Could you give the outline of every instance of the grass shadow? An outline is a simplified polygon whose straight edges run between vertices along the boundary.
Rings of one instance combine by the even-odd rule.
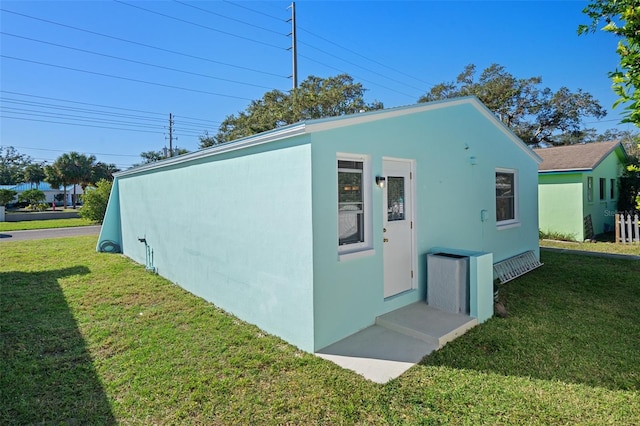
[[[604,259],[559,253],[542,252],[545,266],[505,285],[500,291],[500,298],[509,312],[508,318],[494,318],[422,360],[421,365],[444,366],[517,376],[582,384],[616,390],[640,390],[640,299],[640,262],[633,260]]]
[[[0,395],[0,424],[92,424],[109,425],[116,424],[110,405],[94,367],[85,342],[58,282],[59,278],[88,274],[90,270],[82,265],[63,269],[38,272],[0,272]]]

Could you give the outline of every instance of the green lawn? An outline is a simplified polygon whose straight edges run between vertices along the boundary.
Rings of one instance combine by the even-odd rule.
[[[303,352],[231,316],[121,256],[95,253],[95,236],[0,244],[0,424],[312,424],[640,424],[640,261],[607,259],[543,252],[545,266],[503,287],[500,293],[510,315],[504,319],[495,318],[474,329],[386,385],[378,385],[322,359]]]
[[[71,218],[69,219],[60,219],[40,220],[13,222],[0,222],[0,232],[5,231],[30,230],[56,228],[73,227],[95,225],[93,222],[80,218]]]
[[[605,241],[591,242],[571,242],[548,240],[540,240],[540,247],[548,247],[572,250],[618,254],[636,255],[640,255],[640,244],[616,244],[612,242]]]

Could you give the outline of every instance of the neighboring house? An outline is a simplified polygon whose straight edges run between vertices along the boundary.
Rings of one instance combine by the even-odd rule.
[[[45,202],[50,204],[55,201],[57,205],[62,205],[63,203],[55,200],[55,196],[59,194],[64,194],[64,187],[54,188],[47,182],[41,182],[36,185],[31,183],[23,183],[12,185],[0,185],[0,189],[6,189],[13,190],[17,192],[14,202],[17,202],[20,194],[26,190],[35,189],[41,190],[45,195]],[[67,188],[67,205],[72,205],[73,189],[73,185],[69,185]],[[76,195],[80,196],[83,192],[81,185],[76,185]]]
[[[591,226],[594,234],[613,231],[614,217],[617,207],[619,184],[619,178],[622,173],[627,156],[623,147],[618,141],[582,144],[538,149],[534,150],[543,160],[539,167],[539,219],[541,231],[549,233],[559,233],[571,236],[578,242],[588,238],[587,232]],[[588,216],[592,224],[584,223],[589,221]]]
[[[493,315],[493,263],[529,251],[538,258],[537,177],[539,157],[509,130],[474,97],[470,97],[298,123],[214,147],[117,173],[97,247],[101,251],[119,251],[191,292],[311,353],[374,324],[376,317],[425,299],[427,292],[427,254],[441,251],[470,256],[469,314],[481,323]]]

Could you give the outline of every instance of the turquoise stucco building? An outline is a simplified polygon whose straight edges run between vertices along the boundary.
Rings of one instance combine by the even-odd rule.
[[[622,144],[616,141],[573,145],[538,149],[534,150],[543,160],[539,167],[539,225],[542,232],[563,234],[581,242],[587,238],[587,230],[591,227],[595,235],[613,230],[619,194],[619,179],[622,173],[627,156]],[[590,220],[591,224],[584,225]]]
[[[378,316],[426,298],[427,291],[427,254],[437,250],[470,255],[470,314],[482,322],[493,315],[493,263],[530,250],[538,256],[538,156],[495,118],[476,98],[470,97],[305,122],[117,173],[99,240],[98,251],[121,250],[126,256],[244,320],[312,353],[373,324]]]

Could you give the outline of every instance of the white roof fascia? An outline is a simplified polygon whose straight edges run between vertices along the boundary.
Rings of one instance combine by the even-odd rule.
[[[240,139],[214,146],[190,153],[142,165],[120,172],[114,173],[114,177],[120,177],[162,168],[204,158],[238,150],[271,142],[306,133],[305,128],[305,123],[303,122]]]

